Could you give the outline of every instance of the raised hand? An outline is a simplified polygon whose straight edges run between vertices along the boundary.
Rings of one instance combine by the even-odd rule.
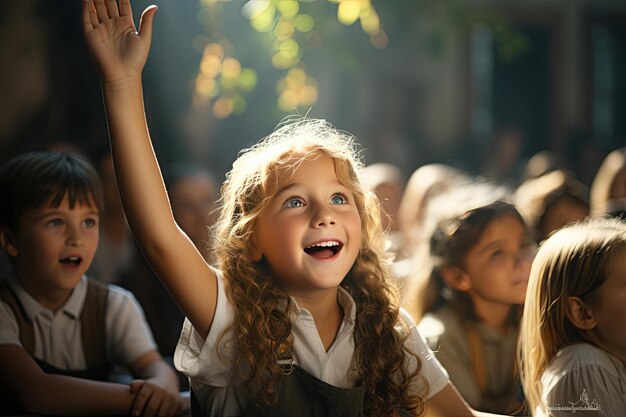
[[[155,5],[147,7],[142,14],[139,27],[139,32],[136,31],[129,0],[119,0],[119,6],[115,0],[83,0],[82,13],[83,30],[88,49],[96,64],[103,83],[108,83],[139,78],[148,56],[151,42],[153,19],[157,9]]]
[[[87,47],[97,66],[100,74],[110,140],[118,188],[129,224],[146,257],[159,277],[175,296],[177,301],[198,332],[205,338],[208,334],[214,315],[217,298],[217,283],[215,274],[189,239],[175,223],[160,171],[151,142],[146,120],[142,92],[141,73],[146,62],[151,43],[152,25],[156,7],[150,5],[143,13],[138,33],[136,32],[129,0],[119,0],[119,4],[114,0],[88,0],[83,3],[82,21]]]

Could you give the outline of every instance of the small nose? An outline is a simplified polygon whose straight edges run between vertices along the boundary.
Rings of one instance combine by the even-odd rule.
[[[335,223],[335,222],[331,217],[327,216],[327,217],[318,220],[316,225],[319,227],[327,226],[336,224]]]
[[[535,255],[536,255],[537,249],[535,245],[533,245],[518,251],[516,258],[516,265],[517,267],[530,265],[534,259]]]
[[[81,229],[77,226],[69,226],[68,228],[67,237],[66,241],[68,245],[75,246],[82,246],[84,242]]]
[[[319,208],[315,213],[312,219],[312,227],[327,227],[336,224],[333,214],[329,209],[325,208]]]

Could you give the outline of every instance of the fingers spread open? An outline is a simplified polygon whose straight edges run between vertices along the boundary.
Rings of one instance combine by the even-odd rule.
[[[109,17],[114,18],[119,17],[119,13],[117,4],[116,0],[106,0],[106,4],[107,12]]]
[[[107,8],[105,4],[105,0],[93,0],[98,20],[101,23],[109,19]]]
[[[132,9],[130,4],[130,0],[120,0],[120,5],[119,7],[121,16],[129,16],[132,20]]]
[[[93,0],[88,3],[90,4],[89,11],[90,19],[93,27],[95,28],[100,23],[97,14]]]
[[[84,33],[91,32],[94,28],[94,17],[97,25],[97,19],[94,14],[92,17],[93,7],[93,3],[90,1],[82,1],[82,7],[81,11],[82,11],[81,17],[83,28]]]

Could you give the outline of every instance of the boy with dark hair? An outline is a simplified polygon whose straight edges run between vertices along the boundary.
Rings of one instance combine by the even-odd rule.
[[[181,409],[177,378],[173,371],[159,354],[140,307],[130,293],[117,287],[98,284],[84,275],[93,258],[99,239],[98,223],[102,197],[98,176],[93,167],[82,157],[52,152],[32,152],[15,157],[0,168],[0,244],[9,256],[16,275],[4,277],[0,284],[0,408],[3,413],[110,415],[176,415]],[[112,364],[127,367],[136,379],[128,385],[106,381]]]

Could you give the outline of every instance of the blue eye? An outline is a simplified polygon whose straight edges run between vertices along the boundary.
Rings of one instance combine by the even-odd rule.
[[[330,203],[334,205],[338,205],[347,204],[347,200],[344,195],[338,194],[336,194],[332,196],[330,200]]]
[[[504,255],[504,251],[500,250],[498,250],[494,252],[491,256],[492,258],[496,258],[500,257]]]
[[[528,241],[521,244],[518,256],[521,257],[528,259],[532,259],[535,256],[537,249],[536,245],[532,242]]]
[[[47,225],[51,227],[60,226],[64,224],[64,222],[63,220],[59,218],[55,218],[48,221]]]
[[[84,220],[84,224],[89,228],[94,227],[98,224],[97,223],[95,219],[89,218]]]
[[[284,207],[289,208],[297,208],[302,207],[305,205],[303,201],[299,198],[291,198],[287,200],[284,206]]]

